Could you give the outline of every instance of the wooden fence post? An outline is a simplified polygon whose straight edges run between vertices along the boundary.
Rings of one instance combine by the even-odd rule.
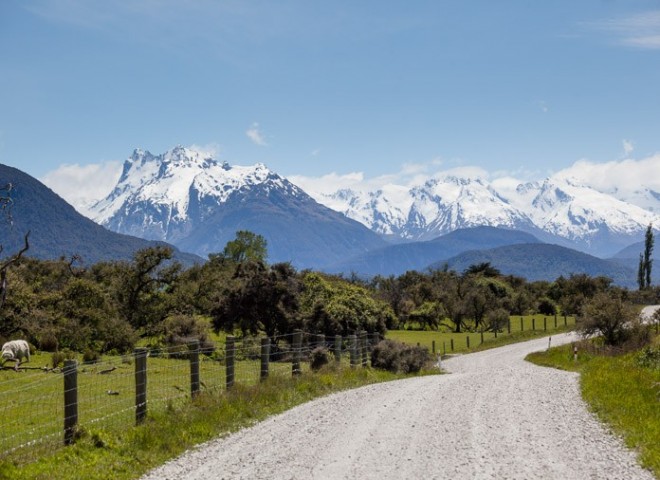
[[[366,331],[362,331],[361,338],[361,353],[362,367],[366,369],[368,362],[368,334]]]
[[[146,419],[147,409],[147,356],[148,352],[147,348],[137,348],[134,350],[135,364],[135,394],[136,416],[136,425],[140,424]]]
[[[302,340],[303,332],[300,330],[295,330],[293,336],[293,350],[292,373],[293,376],[298,376],[302,373],[300,364],[301,360]]]
[[[470,346],[470,339],[469,335],[466,336],[466,341],[467,347],[469,350]]]
[[[564,325],[567,326],[567,316],[568,315],[564,314]]]
[[[507,322],[507,328],[508,334],[511,334],[511,319],[509,318]]]
[[[64,441],[65,445],[70,445],[74,443],[75,432],[78,422],[78,403],[77,380],[77,362],[74,360],[65,360],[63,372],[64,380]]]
[[[334,340],[334,353],[335,361],[336,363],[340,363],[341,359],[342,339],[341,335],[335,335]]]
[[[235,336],[227,336],[226,339],[225,353],[226,371],[226,386],[227,390],[231,389],[234,385],[235,363]]]
[[[535,331],[535,317],[532,317],[532,330]]]
[[[483,329],[482,327],[480,334],[480,344],[483,344],[484,342]]]
[[[191,397],[194,398],[198,396],[200,392],[199,348],[199,341],[193,341],[187,346],[189,347],[190,369],[190,375]]]
[[[435,354],[436,352],[436,341],[434,340],[432,340],[432,354]]]
[[[544,331],[547,331],[547,319],[544,315],[543,321],[544,325]]]
[[[554,328],[557,329],[557,314],[555,314],[554,317]]]
[[[260,380],[263,381],[267,379],[269,375],[269,370],[270,348],[270,338],[266,337],[261,339],[261,361]]]
[[[350,362],[350,367],[355,368],[358,362],[357,359],[357,338],[355,334],[349,335]]]
[[[454,342],[453,338],[450,339],[450,344],[451,350],[453,353],[454,349]]]
[[[521,332],[524,331],[523,318],[521,315],[520,320],[520,330]]]

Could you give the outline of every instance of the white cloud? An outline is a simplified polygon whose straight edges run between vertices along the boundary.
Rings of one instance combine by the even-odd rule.
[[[570,167],[556,173],[552,178],[563,179],[574,179],[599,191],[610,194],[620,199],[634,204],[644,208],[660,212],[660,201],[652,195],[648,195],[645,190],[660,192],[660,153],[647,158],[638,160],[628,159],[603,163],[595,163],[584,160],[577,161]]]
[[[260,130],[258,122],[254,122],[246,132],[246,134],[251,141],[255,144],[259,146],[266,146],[268,145],[263,134]]]
[[[218,158],[221,150],[220,144],[216,143],[208,143],[210,144],[200,145],[194,144],[190,145],[190,149],[198,152],[205,157]]]
[[[361,190],[365,184],[364,174],[361,172],[353,172],[345,174],[339,174],[334,172],[318,177],[311,177],[299,175],[293,175],[287,176],[287,179],[304,190],[312,196],[330,194],[342,189],[356,189]]]
[[[634,150],[634,145],[631,141],[624,139],[622,142],[625,158],[631,157],[630,156]]]
[[[617,42],[622,45],[642,49],[660,49],[660,10],[655,10],[620,18],[609,19],[596,22],[587,23],[586,25],[611,33],[617,37]]]
[[[122,172],[122,161],[107,161],[102,163],[85,165],[73,164],[64,164],[56,169],[45,174],[40,180],[46,185],[72,205],[83,215],[89,216],[89,208],[94,202],[103,198],[109,194],[117,183]]]

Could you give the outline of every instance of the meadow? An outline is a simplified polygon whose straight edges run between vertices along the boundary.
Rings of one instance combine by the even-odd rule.
[[[501,331],[496,334],[492,332],[483,332],[483,343],[481,332],[468,332],[456,333],[446,330],[389,330],[385,337],[413,345],[420,345],[433,351],[433,342],[435,342],[435,353],[441,355],[466,352],[486,348],[492,348],[511,343],[567,331],[575,327],[575,317],[571,316],[564,317],[560,316],[526,315],[528,316],[510,316],[510,334],[507,326]]]

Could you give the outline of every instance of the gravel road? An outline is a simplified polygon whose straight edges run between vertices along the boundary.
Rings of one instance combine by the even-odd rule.
[[[415,378],[369,386],[328,396],[300,406],[225,438],[210,442],[153,471],[142,479],[504,479],[654,479],[653,475],[636,464],[634,453],[624,448],[621,441],[610,434],[588,411],[580,397],[577,374],[535,366],[523,360],[527,353],[545,349],[549,343],[546,338],[444,360],[441,366],[451,374]],[[552,346],[571,341],[571,333],[552,337]]]

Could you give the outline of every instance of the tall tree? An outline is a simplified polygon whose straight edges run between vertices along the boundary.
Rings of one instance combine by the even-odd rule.
[[[648,288],[651,286],[651,277],[652,263],[653,261],[651,257],[652,255],[654,243],[654,239],[652,227],[650,223],[646,230],[645,239],[644,257],[643,259],[645,278],[645,287]]]
[[[637,281],[639,290],[643,290],[645,286],[645,274],[644,257],[643,253],[639,253],[639,260],[637,277]]]
[[[248,261],[259,262],[265,263],[267,258],[267,240],[262,236],[246,230],[236,231],[236,236],[234,240],[228,242],[224,248],[223,255],[227,258],[237,263]]]

